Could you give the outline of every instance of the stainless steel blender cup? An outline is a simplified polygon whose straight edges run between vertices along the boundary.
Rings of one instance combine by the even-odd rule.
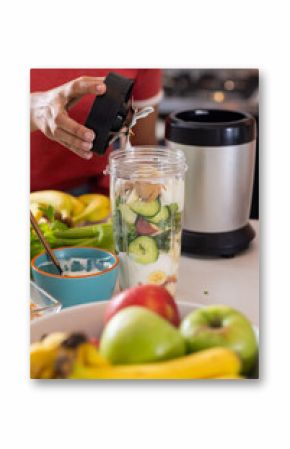
[[[199,109],[173,113],[166,119],[166,137],[167,145],[173,150],[180,149],[184,152],[188,166],[185,182],[185,200],[182,250],[189,253],[216,256],[231,256],[248,247],[249,243],[254,237],[254,231],[248,222],[249,218],[252,194],[255,162],[256,136],[256,125],[255,120],[251,115],[241,112],[225,110],[213,110]]]

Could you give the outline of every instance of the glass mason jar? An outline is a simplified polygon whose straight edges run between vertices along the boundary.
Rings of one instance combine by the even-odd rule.
[[[187,168],[183,151],[159,147],[133,147],[128,150],[121,150],[112,152],[109,159],[110,185],[110,190],[115,248],[120,260],[120,288],[123,289],[142,284],[155,284],[165,286],[171,294],[175,294],[181,245],[182,216],[184,205],[184,175]]]

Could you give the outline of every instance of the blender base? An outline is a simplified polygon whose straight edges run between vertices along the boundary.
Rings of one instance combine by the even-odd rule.
[[[182,235],[182,253],[186,254],[225,257],[232,257],[241,251],[247,249],[250,243],[255,236],[255,231],[249,223],[241,228],[233,231],[218,233],[206,233],[183,230]]]

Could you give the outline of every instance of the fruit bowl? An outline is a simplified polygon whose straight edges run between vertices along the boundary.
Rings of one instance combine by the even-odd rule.
[[[100,301],[102,302],[80,305],[66,309],[62,311],[57,315],[40,318],[34,322],[31,323],[31,332],[30,330],[31,343],[37,342],[45,335],[60,332],[71,334],[85,333],[87,337],[98,340],[102,333],[104,326],[105,311],[109,301]],[[177,302],[178,307],[181,319],[187,316],[193,312],[201,309],[205,306],[184,302]],[[248,373],[247,377],[254,378],[258,378],[258,358],[251,373]],[[255,332],[258,340],[258,330],[253,326]]]

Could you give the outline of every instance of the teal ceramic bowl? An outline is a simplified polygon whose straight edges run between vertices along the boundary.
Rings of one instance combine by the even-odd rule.
[[[42,253],[34,257],[31,262],[32,275],[34,280],[38,286],[48,292],[60,302],[64,308],[81,304],[110,299],[114,291],[118,275],[119,267],[119,260],[117,256],[106,250],[94,248],[82,247],[69,248],[67,247],[54,250],[54,253],[62,265],[70,260],[80,260],[99,269],[99,272],[92,274],[82,271],[81,274],[78,268],[72,269],[72,273],[68,276],[60,276],[57,270],[46,253]],[[76,271],[76,275],[72,274]]]

